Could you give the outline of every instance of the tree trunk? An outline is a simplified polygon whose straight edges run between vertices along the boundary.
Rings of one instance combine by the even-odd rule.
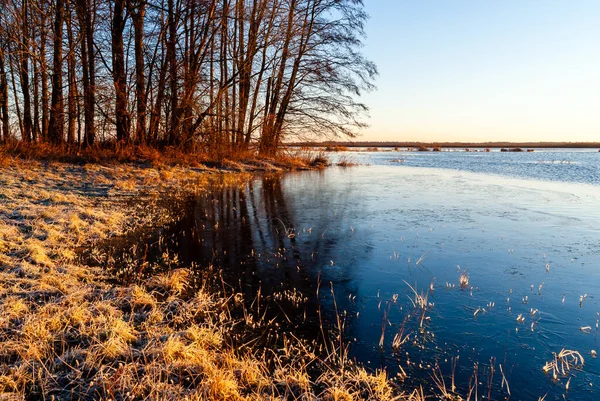
[[[61,144],[64,140],[64,104],[62,82],[62,55],[64,11],[64,4],[63,0],[56,0],[55,10],[54,33],[53,65],[52,88],[49,130],[48,137],[53,144]]]
[[[9,140],[10,138],[9,118],[8,111],[8,84],[6,76],[6,72],[4,58],[4,50],[0,44],[0,108],[1,132],[0,139],[5,142]]]
[[[68,96],[68,117],[67,140],[69,144],[75,144],[75,136],[77,124],[77,89],[75,65],[75,46],[72,28],[71,10],[69,7],[66,11],[66,19],[68,42],[69,53],[67,58],[69,87]]]
[[[169,138],[169,142],[172,144],[179,144],[178,133],[179,118],[178,107],[178,80],[176,55],[177,25],[176,13],[173,0],[168,0],[168,29],[169,33],[167,43],[167,52],[166,57],[170,73],[170,87],[171,93],[170,102],[171,116]]]
[[[23,3],[22,38],[22,42],[20,58],[20,72],[21,86],[23,97],[23,140],[29,143],[32,139],[32,127],[31,104],[30,94],[29,71],[29,56],[30,48],[29,44],[28,13],[28,1],[24,0]]]
[[[163,104],[165,96],[166,78],[168,66],[166,58],[164,54],[164,39],[166,30],[164,28],[161,33],[159,41],[155,49],[155,55],[154,59],[157,59],[159,47],[161,48],[159,76],[156,91],[156,99],[151,111],[149,129],[149,138],[155,143],[157,143],[159,138],[159,127]],[[163,22],[163,28],[165,27],[164,20],[164,15],[161,19]]]
[[[296,81],[299,69],[306,50],[308,39],[312,33],[314,18],[310,18],[312,12],[314,15],[314,3],[312,11],[308,8],[305,10],[305,14],[301,32],[299,44],[296,56],[293,63],[292,71],[287,83],[287,88],[283,95],[275,121],[273,131],[273,144],[274,148],[278,148],[286,115],[293,95],[296,87]]]
[[[287,61],[289,57],[290,45],[293,38],[294,26],[294,16],[297,4],[297,0],[291,0],[287,17],[287,24],[281,58],[279,61],[279,67],[277,76],[274,82],[270,80],[271,85],[268,89],[266,103],[268,103],[268,107],[265,107],[265,119],[261,138],[260,153],[271,155],[275,152],[277,145],[275,141],[276,131],[275,133],[276,114],[280,99],[280,95],[284,82],[284,77],[287,65]]]
[[[84,94],[84,122],[85,126],[84,137],[84,146],[92,146],[95,141],[95,65],[92,16],[95,12],[90,5],[90,0],[77,0],[76,10],[82,35],[81,44],[82,79]]]
[[[18,101],[17,86],[15,75],[15,70],[21,68],[17,66],[18,62],[14,59],[17,57],[10,57],[10,54],[15,54],[11,50],[9,45],[9,69],[10,73],[13,92],[13,97],[15,100],[15,107],[17,116],[17,120],[19,125],[19,130],[22,141],[25,138],[24,131],[23,121],[19,103]]]
[[[49,94],[48,77],[46,55],[46,46],[47,36],[45,12],[42,12],[40,39],[40,55],[39,60],[41,76],[41,141],[48,141],[49,113]]]
[[[139,0],[135,10],[132,12],[134,32],[135,51],[136,77],[136,141],[141,144],[147,143],[146,132],[146,87],[144,65],[145,64],[143,51],[144,47],[144,29],[145,7],[145,0]]]
[[[118,142],[128,142],[130,129],[130,116],[127,107],[127,86],[125,68],[125,63],[123,35],[126,20],[123,14],[125,9],[125,0],[115,0],[112,25],[112,50],[113,72],[113,78],[115,90],[115,108],[116,130],[116,137]]]
[[[34,69],[33,74],[33,110],[34,108],[33,115],[32,140],[36,143],[40,137],[39,120],[39,75],[38,64],[34,59],[33,64]]]

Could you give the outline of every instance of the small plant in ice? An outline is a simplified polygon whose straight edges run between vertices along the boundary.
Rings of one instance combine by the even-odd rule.
[[[592,327],[590,326],[584,326],[580,327],[580,330],[586,334],[590,334],[592,330]]]
[[[499,366],[502,377],[501,388],[507,387],[506,388],[506,390],[509,396],[511,395],[510,388],[507,380],[504,373],[502,366],[502,364],[499,365]]]
[[[409,339],[410,333],[405,335],[404,332],[404,324],[403,324],[398,331],[395,336],[392,342],[392,348],[396,351],[398,351],[404,343],[406,343]]]
[[[410,300],[413,305],[414,309],[421,309],[420,327],[422,327],[424,320],[428,320],[425,316],[427,309],[433,307],[433,303],[428,303],[428,296],[429,292],[425,293],[421,292],[420,294],[407,282],[403,280],[405,284],[409,286],[412,291],[414,295],[414,299],[407,295],[408,299]]]
[[[469,276],[467,272],[465,271],[463,271],[460,276],[459,283],[461,288],[464,289],[468,288],[469,284]]]
[[[425,310],[428,308],[428,295],[421,292],[421,294],[417,293],[417,291],[407,282],[403,280],[409,287],[412,291],[414,295],[414,299],[411,299],[413,298],[407,296],[412,303],[414,308],[419,308]]]
[[[431,376],[432,379],[437,388],[440,392],[443,400],[460,400],[462,399],[447,389],[444,377],[441,370],[440,366],[436,364],[433,370],[433,374]],[[452,391],[454,391],[454,384],[452,384]]]
[[[479,307],[475,310],[474,315],[475,318],[479,313],[485,313],[487,312],[485,308]]]
[[[583,368],[584,362],[584,358],[579,352],[571,350],[567,350],[563,348],[558,354],[553,353],[554,359],[546,363],[542,369],[547,374],[552,374],[553,379],[557,380],[559,375],[562,376],[566,376],[570,372],[571,368],[578,369]]]
[[[581,309],[583,302],[588,296],[587,292],[586,294],[580,296],[579,305]]]
[[[416,262],[415,261],[415,266],[419,266],[423,261],[426,258],[427,254],[423,254],[423,256],[422,254]]]
[[[426,399],[423,389],[422,385],[417,389],[413,390],[413,392],[409,395],[407,400],[410,401],[425,401]]]
[[[285,233],[288,238],[292,239],[296,236],[294,228],[289,228],[289,230],[281,219],[277,219],[282,225]]]

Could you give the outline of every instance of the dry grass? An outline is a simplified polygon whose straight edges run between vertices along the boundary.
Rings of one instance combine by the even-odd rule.
[[[191,270],[178,269],[120,287],[109,284],[110,272],[78,264],[76,249],[150,224],[165,223],[172,217],[167,213],[156,213],[158,201],[168,193],[201,191],[211,185],[233,185],[248,180],[245,174],[227,174],[173,166],[149,167],[89,164],[77,166],[51,162],[29,161],[9,157],[0,169],[0,311],[0,395],[17,399],[112,399],[267,400],[271,399],[388,400],[405,396],[392,385],[385,372],[372,373],[348,363],[343,347],[328,355],[319,355],[316,347],[296,339],[287,339],[285,348],[269,351],[233,347],[229,341],[233,328],[244,324],[244,320],[235,320],[228,312],[236,297],[222,297],[205,289],[193,290],[188,286]],[[126,201],[135,195],[146,202],[144,209]],[[314,376],[314,367],[318,365],[322,374]]]
[[[342,156],[337,160],[336,165],[342,167],[349,167],[356,166],[359,164],[351,159],[345,156]]]
[[[204,149],[199,147],[165,147],[159,148],[129,144],[125,145],[120,145],[109,142],[88,148],[71,145],[57,146],[45,143],[35,143],[13,142],[0,145],[0,168],[10,167],[15,161],[27,161],[56,162],[80,164],[94,163],[113,164],[120,164],[125,163],[156,167],[169,167],[180,166],[205,169],[216,167],[222,169],[240,171],[270,171],[304,169],[309,169],[321,166],[314,163],[314,157],[307,157],[283,150],[275,157],[260,157],[254,149],[236,151],[216,152],[208,152]],[[125,180],[121,185],[128,185]]]
[[[288,163],[297,160],[303,165],[308,168],[315,169],[321,169],[326,167],[329,165],[329,161],[324,152],[320,151],[306,150],[301,149],[299,150],[290,150],[287,154],[283,159],[284,160],[288,159]]]

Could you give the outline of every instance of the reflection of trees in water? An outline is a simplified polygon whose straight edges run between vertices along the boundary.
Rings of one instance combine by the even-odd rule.
[[[296,228],[295,221],[304,206],[296,202],[304,195],[294,190],[286,192],[288,188],[280,175],[268,175],[250,182],[246,187],[232,187],[213,191],[195,198],[188,214],[181,221],[177,228],[179,232],[178,250],[180,259],[184,264],[197,263],[203,266],[210,264],[222,269],[226,282],[238,292],[242,292],[246,301],[251,302],[259,290],[268,297],[274,293],[294,289],[299,291],[309,299],[304,306],[297,308],[283,301],[273,311],[274,315],[282,312],[302,330],[317,332],[312,324],[319,324],[317,309],[322,307],[324,321],[335,321],[328,281],[333,281],[341,309],[352,309],[352,304],[343,299],[349,293],[356,293],[355,289],[349,288],[353,267],[347,266],[342,280],[338,282],[336,274],[329,274],[326,267],[338,246],[347,246],[345,235],[351,230],[341,230],[344,209],[333,213],[322,207],[315,208],[318,215],[308,217],[329,227],[328,234],[300,232],[301,228]],[[319,300],[315,297],[319,280],[323,282]],[[324,199],[316,200],[309,197],[311,202],[317,201],[323,204]],[[335,202],[342,206],[344,202]],[[365,252],[361,257],[368,257]]]
[[[129,275],[118,276],[120,280],[136,280],[135,272],[142,276],[175,267],[164,254],[178,255],[178,266],[200,266],[199,276],[212,275],[221,288],[220,278],[210,273],[216,269],[205,269],[209,264],[222,271],[227,294],[242,293],[247,307],[251,307],[259,291],[268,302],[261,303],[261,317],[265,306],[270,304],[266,318],[282,317],[278,322],[290,321],[293,329],[312,339],[321,334],[319,308],[326,329],[334,326],[336,319],[329,283],[333,283],[340,313],[347,309],[346,335],[352,336],[355,311],[355,306],[348,298],[348,294],[357,295],[357,290],[353,286],[356,264],[360,259],[369,257],[370,246],[359,247],[348,226],[342,224],[349,204],[345,198],[347,192],[335,190],[340,198],[335,199],[323,193],[329,180],[320,182],[322,173],[309,172],[298,175],[268,175],[252,181],[245,186],[217,187],[188,201],[173,205],[173,213],[181,213],[181,219],[175,224],[148,235],[141,235],[116,245],[111,253],[113,269],[127,268],[130,263],[138,263]],[[286,290],[296,290],[309,300],[297,307],[290,299],[273,296]],[[344,255],[346,263],[333,266],[328,262]],[[320,282],[321,286],[318,299],[315,292]],[[331,210],[332,204],[336,204],[337,210]],[[307,229],[313,225],[313,232]]]

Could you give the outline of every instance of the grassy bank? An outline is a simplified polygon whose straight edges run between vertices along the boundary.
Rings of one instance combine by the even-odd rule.
[[[285,340],[283,348],[266,351],[247,346],[234,348],[230,340],[234,332],[251,332],[250,328],[270,323],[257,320],[236,318],[231,312],[241,301],[235,294],[216,293],[207,285],[192,289],[189,285],[192,269],[179,268],[126,285],[115,285],[110,271],[82,265],[75,251],[146,226],[163,224],[177,217],[160,208],[160,200],[180,194],[198,193],[214,185],[242,185],[249,179],[249,174],[205,168],[127,164],[72,164],[20,159],[4,154],[0,171],[0,364],[0,396],[18,399],[119,399],[262,400],[266,399],[387,400],[395,397],[418,399],[418,392],[405,396],[397,392],[384,372],[369,373],[347,361],[343,344],[325,355],[301,340],[293,338]],[[145,202],[129,202],[132,197]]]
[[[142,165],[159,168],[175,166],[206,169],[217,168],[221,170],[252,171],[298,170],[319,168],[326,167],[327,161],[321,153],[309,149],[305,150],[280,151],[276,156],[271,157],[259,156],[255,149],[208,153],[199,149],[172,147],[156,147],[133,145],[120,145],[110,142],[86,148],[75,145],[67,145],[57,146],[46,143],[9,142],[0,145],[0,166],[10,166],[10,160],[14,159],[27,161],[56,162],[76,164],[98,163],[107,164],[122,163]]]

